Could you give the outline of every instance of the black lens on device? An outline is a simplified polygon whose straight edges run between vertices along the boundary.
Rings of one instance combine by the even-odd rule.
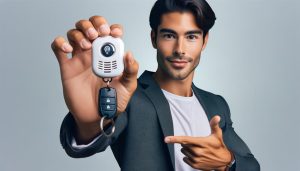
[[[105,43],[101,48],[101,54],[106,57],[109,57],[113,55],[115,51],[115,48],[113,44],[109,43]]]

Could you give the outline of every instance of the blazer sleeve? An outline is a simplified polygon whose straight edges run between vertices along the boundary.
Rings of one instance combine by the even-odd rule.
[[[90,145],[86,147],[81,149],[75,148],[72,145],[72,139],[74,136],[76,125],[75,121],[71,113],[69,112],[64,119],[61,125],[60,132],[60,140],[61,144],[65,151],[70,157],[77,158],[81,158],[88,157],[95,154],[96,153],[100,152],[105,151],[106,148],[117,140],[119,136],[127,126],[127,113],[126,111],[122,113],[116,118],[115,119],[115,130],[114,134],[110,137],[108,138],[105,136],[100,136],[95,142]],[[109,126],[105,131],[110,132],[113,126]]]
[[[234,154],[235,159],[235,163],[233,167],[232,166],[231,171],[260,171],[260,166],[258,162],[246,144],[237,134],[234,130],[233,126],[232,125],[233,123],[231,119],[231,116],[229,107],[226,101],[223,97],[218,95],[218,103],[223,110],[225,115],[226,123],[225,127],[223,129],[223,138],[224,142],[229,150]]]

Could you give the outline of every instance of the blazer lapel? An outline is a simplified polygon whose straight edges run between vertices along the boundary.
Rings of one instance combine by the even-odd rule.
[[[224,115],[220,110],[218,107],[217,103],[213,100],[216,100],[209,97],[208,98],[208,93],[198,88],[193,84],[192,83],[192,88],[195,94],[195,95],[202,106],[207,116],[209,121],[212,120],[210,119],[216,115],[219,115],[221,118],[219,125],[220,127],[221,128],[225,126],[225,122]]]
[[[207,116],[209,121],[210,121],[211,117],[212,119],[212,114],[209,110],[205,104],[204,100],[202,99],[205,98],[201,93],[196,87],[193,83],[192,85],[192,87],[194,94],[195,92],[195,95],[202,106]]]
[[[164,137],[168,136],[172,136],[174,135],[172,118],[170,110],[169,104],[162,91],[158,84],[155,81],[152,76],[153,72],[145,71],[139,79],[140,82],[147,85],[147,88],[144,89],[145,94],[146,94],[153,104],[155,108]],[[171,159],[173,167],[174,168],[175,168],[174,149],[174,145],[172,144],[167,144],[168,149]]]

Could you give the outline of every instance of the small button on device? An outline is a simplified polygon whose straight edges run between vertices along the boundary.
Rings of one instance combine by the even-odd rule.
[[[116,108],[115,105],[105,104],[107,105],[101,105],[102,110],[103,108],[103,113],[105,113],[107,111],[115,111]]]
[[[115,52],[115,48],[113,44],[109,43],[106,43],[102,46],[101,51],[102,55],[106,57],[108,57],[112,56]]]
[[[116,105],[116,99],[111,97],[109,97],[101,96],[101,102],[100,100],[101,104],[105,104]]]

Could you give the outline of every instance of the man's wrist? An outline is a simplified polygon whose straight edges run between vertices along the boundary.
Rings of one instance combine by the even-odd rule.
[[[79,145],[83,144],[87,144],[89,143],[96,137],[101,133],[99,124],[95,123],[97,124],[92,123],[88,124],[84,124],[77,122],[76,123],[75,134],[74,136],[76,140],[76,141]]]
[[[235,158],[233,152],[229,151],[231,155],[231,159],[230,163],[227,164],[226,167],[225,171],[229,171],[233,166],[235,163]]]

